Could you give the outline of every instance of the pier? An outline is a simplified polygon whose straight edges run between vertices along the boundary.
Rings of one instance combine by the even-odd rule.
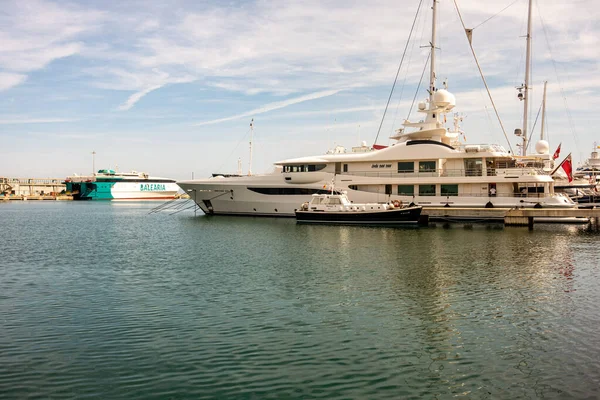
[[[479,222],[494,221],[503,222],[505,226],[527,226],[532,230],[535,220],[550,220],[557,223],[577,223],[582,224],[589,223],[597,226],[600,219],[600,209],[596,208],[575,209],[537,208],[466,208],[437,207],[424,209],[422,213],[428,215],[430,221],[462,222]]]
[[[73,198],[64,194],[66,187],[63,179],[55,178],[14,178],[0,177],[0,199],[7,200],[66,200]]]

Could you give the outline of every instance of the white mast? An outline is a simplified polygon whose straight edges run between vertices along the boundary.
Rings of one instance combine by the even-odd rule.
[[[253,120],[252,118],[250,125],[251,132],[250,136],[249,149],[249,161],[248,174],[249,176],[252,175],[252,170],[251,172],[252,166],[252,149],[253,129]]]
[[[435,67],[436,55],[435,51],[436,47],[436,32],[437,0],[433,0],[432,11],[432,34],[431,41],[430,70],[430,76],[429,93],[430,107],[434,107],[434,98],[435,82],[436,78],[435,73]]]
[[[524,112],[523,121],[522,144],[522,155],[525,156],[526,155],[527,143],[528,119],[528,102],[529,98],[528,94],[529,88],[530,68],[531,60],[531,36],[532,14],[532,0],[529,0],[528,15],[528,20],[526,42],[527,42],[526,61],[525,82],[523,86],[524,94]]]
[[[546,97],[547,81],[545,81],[544,84],[543,98],[542,109],[541,131],[540,140],[544,140],[545,128],[545,123],[546,103]]]

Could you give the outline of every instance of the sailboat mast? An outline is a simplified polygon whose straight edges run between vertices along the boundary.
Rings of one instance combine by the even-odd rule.
[[[525,156],[526,155],[527,143],[528,119],[529,89],[530,68],[531,62],[531,36],[532,14],[532,0],[529,0],[528,15],[527,33],[526,40],[526,60],[525,81],[523,89],[524,91],[524,114],[523,118],[522,145],[522,155]]]
[[[544,84],[543,98],[542,109],[541,131],[540,140],[544,140],[545,130],[545,124],[546,104],[546,97],[547,81],[545,81]]]
[[[250,125],[251,134],[250,132],[249,152],[249,159],[248,174],[249,176],[252,175],[252,154],[253,146],[252,148],[253,130],[253,120],[252,118]]]
[[[436,28],[437,6],[437,0],[433,0],[432,11],[432,34],[431,41],[430,70],[430,79],[429,90],[430,98],[429,96],[430,103],[430,107],[433,107],[434,101],[435,80],[436,80],[435,72],[436,52]]]

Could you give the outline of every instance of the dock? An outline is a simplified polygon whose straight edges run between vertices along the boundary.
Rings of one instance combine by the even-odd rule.
[[[430,221],[454,222],[491,222],[495,221],[504,223],[505,226],[526,226],[532,229],[536,220],[541,221],[545,220],[560,223],[590,223],[597,226],[600,221],[600,208],[575,208],[571,209],[567,208],[563,209],[549,208],[475,208],[441,207],[424,208],[422,213],[428,215]]]
[[[64,195],[66,187],[64,179],[56,178],[14,178],[0,177],[0,199],[5,200],[71,200],[72,196]]]

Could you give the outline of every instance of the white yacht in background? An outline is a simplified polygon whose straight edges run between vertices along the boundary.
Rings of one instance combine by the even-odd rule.
[[[436,13],[436,1],[433,1],[433,21],[430,63],[429,98],[419,103],[418,110],[426,116],[419,122],[406,121],[392,138],[396,142],[389,147],[374,149],[364,144],[347,152],[340,148],[327,154],[278,161],[274,172],[262,175],[215,176],[202,180],[181,181],[177,184],[190,195],[206,214],[273,216],[293,217],[300,204],[310,201],[312,195],[329,189],[332,182],[336,190],[347,192],[348,198],[357,203],[389,202],[395,200],[424,207],[425,214],[427,207],[543,207],[572,208],[576,205],[567,195],[554,192],[554,179],[543,170],[550,156],[547,142],[540,141],[536,146],[537,154],[517,157],[498,145],[460,145],[459,140],[459,117],[455,116],[453,129],[446,129],[446,116],[455,106],[455,98],[449,91],[435,87]]]
[[[585,178],[592,182],[598,183],[600,179],[600,158],[598,150],[600,147],[594,142],[594,147],[589,158],[584,161],[574,172],[574,177],[578,178]]]

